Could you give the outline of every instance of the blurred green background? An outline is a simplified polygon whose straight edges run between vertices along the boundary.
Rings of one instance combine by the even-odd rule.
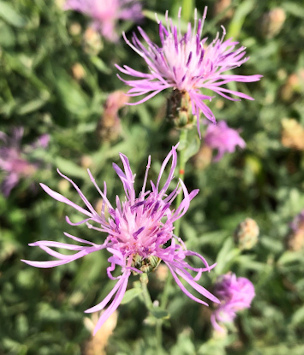
[[[166,102],[169,92],[164,92],[145,103],[137,106],[123,106],[119,112],[120,121],[107,111],[106,99],[114,90],[128,90],[116,76],[115,64],[128,65],[142,71],[147,71],[145,63],[121,40],[115,45],[88,30],[89,19],[78,13],[61,9],[64,1],[44,0],[0,0],[0,130],[9,135],[13,127],[24,126],[23,144],[29,144],[46,132],[51,136],[48,149],[37,149],[31,158],[41,161],[40,169],[30,178],[21,179],[7,199],[0,193],[0,354],[19,355],[154,354],[154,328],[147,316],[144,304],[138,298],[118,308],[118,318],[92,338],[91,326],[97,319],[82,312],[101,300],[113,286],[106,276],[107,252],[97,252],[75,262],[52,269],[36,269],[23,264],[19,259],[46,260],[46,256],[40,249],[27,247],[28,243],[38,240],[65,241],[64,231],[100,244],[104,236],[83,226],[71,227],[65,221],[66,214],[75,222],[80,217],[69,207],[57,202],[44,193],[37,183],[43,182],[75,202],[79,202],[77,194],[56,172],[57,167],[76,182],[94,206],[101,207],[101,201],[86,172],[88,166],[100,185],[107,181],[109,200],[114,201],[116,194],[123,196],[123,189],[112,168],[112,162],[119,163],[119,151],[127,155],[140,189],[148,155],[152,156],[151,181],[157,176],[161,162],[178,139],[178,133],[166,119]],[[212,163],[202,148],[187,164],[185,183],[189,190],[199,187],[200,193],[193,201],[181,224],[181,235],[189,248],[203,254],[209,262],[219,262],[217,272],[203,277],[203,284],[211,290],[216,275],[231,270],[239,276],[247,276],[255,285],[256,297],[250,310],[242,312],[226,336],[216,337],[212,331],[210,317],[212,310],[190,301],[180,289],[171,289],[169,308],[170,318],[164,323],[164,348],[167,353],[177,355],[199,354],[304,355],[304,260],[303,256],[304,234],[298,238],[296,246],[286,243],[290,222],[304,207],[304,109],[304,6],[302,0],[282,1],[226,0],[210,1],[150,1],[143,2],[145,18],[141,25],[155,42],[159,44],[158,27],[154,18],[154,11],[162,15],[168,9],[173,19],[182,4],[184,21],[192,21],[194,7],[201,15],[206,4],[208,9],[204,32],[211,40],[224,24],[228,37],[232,36],[246,47],[250,60],[235,72],[245,75],[263,74],[262,81],[255,83],[238,83],[236,88],[254,97],[256,101],[231,102],[218,97],[209,104],[218,120],[224,119],[231,127],[239,129],[247,145],[245,149],[226,155],[219,163]],[[254,248],[239,255],[234,254],[232,235],[237,225],[248,216],[256,220],[260,228],[259,242]],[[149,286],[153,300],[159,299],[166,276],[166,269],[151,274]],[[136,27],[128,22],[118,24],[117,32],[125,31],[128,38]],[[7,173],[0,170],[0,181]],[[133,276],[130,285],[138,279]]]

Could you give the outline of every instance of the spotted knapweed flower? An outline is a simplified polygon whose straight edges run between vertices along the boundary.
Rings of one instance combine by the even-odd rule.
[[[108,41],[117,41],[118,36],[115,30],[117,21],[120,20],[125,20],[138,21],[143,17],[141,3],[135,0],[67,0],[65,4],[65,10],[74,10],[83,13],[92,18],[92,26],[95,30],[100,32]]]
[[[166,27],[159,20],[159,32],[161,47],[152,42],[142,28],[137,28],[146,43],[146,46],[140,42],[136,34],[133,34],[132,43],[123,35],[126,42],[132,49],[144,59],[148,66],[150,73],[139,72],[127,66],[115,66],[123,73],[140,80],[125,80],[118,76],[123,82],[132,87],[127,94],[131,96],[146,95],[143,99],[135,103],[128,103],[135,105],[146,101],[169,87],[182,94],[187,94],[191,102],[192,112],[197,118],[197,125],[199,133],[199,118],[200,110],[210,121],[215,122],[215,118],[210,108],[205,104],[203,100],[211,101],[213,97],[206,93],[202,93],[200,89],[208,89],[227,99],[234,101],[240,100],[231,96],[254,100],[246,94],[223,87],[227,83],[234,81],[239,82],[254,82],[260,79],[262,75],[236,75],[224,73],[242,65],[249,59],[245,54],[245,47],[236,48],[238,42],[228,39],[224,39],[226,33],[224,27],[222,37],[217,36],[208,46],[206,37],[201,39],[207,8],[205,8],[202,19],[197,20],[197,14],[195,10],[195,19],[193,28],[188,23],[188,29],[185,34],[181,34],[180,26],[175,26],[166,12]],[[181,9],[178,16],[180,19]]]
[[[236,312],[240,311],[247,308],[250,308],[252,300],[255,296],[255,292],[253,284],[246,278],[242,277],[236,277],[236,275],[231,273],[220,276],[216,283],[214,292],[221,302],[219,306],[213,313],[211,317],[211,322],[215,330],[221,331],[224,329],[217,322],[226,323],[231,323],[236,316]]]
[[[177,147],[173,147],[163,163],[156,184],[151,181],[151,190],[146,190],[147,177],[151,161],[149,157],[142,189],[137,198],[134,187],[134,176],[131,170],[128,158],[120,153],[124,171],[115,164],[112,165],[123,185],[126,197],[123,202],[116,196],[116,206],[112,206],[106,195],[106,182],[103,191],[99,188],[89,170],[88,171],[90,178],[103,200],[101,215],[96,211],[74,182],[59,172],[60,175],[71,183],[78,193],[87,208],[80,207],[60,194],[41,184],[42,188],[52,197],[57,200],[71,206],[87,217],[78,223],[72,223],[67,216],[67,222],[72,225],[79,225],[83,223],[97,231],[106,233],[107,237],[101,245],[64,233],[67,237],[85,245],[68,244],[52,241],[38,241],[29,245],[38,247],[57,259],[53,261],[23,261],[35,267],[47,268],[65,264],[98,250],[105,249],[112,254],[108,260],[110,265],[107,269],[107,274],[110,279],[118,281],[112,290],[101,303],[85,311],[89,313],[103,310],[108,303],[108,307],[101,316],[95,328],[95,333],[120,304],[126,290],[129,277],[132,271],[140,274],[144,272],[152,271],[161,259],[167,265],[174,279],[183,292],[194,301],[207,305],[204,301],[191,294],[185,287],[180,279],[185,281],[200,294],[213,301],[219,303],[218,299],[200,285],[197,282],[203,272],[211,269],[214,265],[210,267],[204,257],[193,251],[187,250],[182,240],[174,235],[173,223],[184,215],[188,209],[191,201],[199,191],[197,189],[189,193],[181,179],[174,190],[166,194],[173,179],[177,161]],[[190,266],[185,259],[189,256],[196,257],[203,263],[203,267],[199,268]],[[65,255],[51,249],[51,247],[77,251],[74,255]],[[172,203],[182,190],[183,198],[180,204],[176,209],[172,209]],[[161,187],[162,176],[171,159],[171,165],[167,179]],[[121,276],[115,277],[111,274],[117,267],[121,268]],[[97,222],[98,227],[92,225],[89,221]],[[104,216],[107,207],[109,217]],[[191,271],[196,273],[195,277],[191,275]]]
[[[241,138],[237,130],[231,128],[227,125],[225,121],[221,121],[216,124],[209,124],[206,131],[204,139],[204,143],[208,146],[213,149],[217,149],[218,153],[216,157],[214,157],[213,161],[219,161],[223,156],[226,152],[233,153],[238,145],[242,149],[246,146],[245,141]]]
[[[6,172],[6,176],[3,181],[1,187],[2,194],[7,197],[11,191],[18,183],[20,178],[31,176],[36,170],[39,164],[36,162],[30,162],[31,153],[36,149],[40,147],[45,148],[47,147],[49,140],[49,136],[45,134],[39,137],[37,141],[30,145],[25,146],[21,148],[21,142],[24,130],[22,127],[17,127],[12,130],[12,135],[9,136],[0,130],[0,141],[4,142],[0,149],[0,169]]]

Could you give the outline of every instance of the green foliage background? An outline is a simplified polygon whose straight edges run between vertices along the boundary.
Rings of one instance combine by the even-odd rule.
[[[110,199],[114,201],[116,194],[123,196],[123,190],[112,168],[112,162],[119,163],[119,151],[127,155],[140,187],[148,155],[152,155],[151,181],[157,176],[161,162],[178,138],[178,133],[165,118],[167,92],[162,93],[142,105],[125,107],[120,112],[122,130],[119,139],[112,142],[101,140],[97,132],[105,101],[110,93],[118,89],[127,90],[118,77],[114,64],[127,65],[145,71],[145,63],[121,40],[117,45],[102,40],[90,45],[84,42],[83,36],[88,24],[88,18],[73,12],[64,12],[58,1],[32,0],[0,0],[0,130],[9,134],[11,127],[25,126],[24,143],[31,142],[44,132],[50,134],[51,140],[47,151],[37,150],[36,157],[44,160],[44,167],[30,180],[22,180],[7,199],[0,194],[0,354],[29,355],[86,354],[84,349],[91,336],[84,324],[84,310],[99,302],[114,285],[106,276],[107,252],[98,252],[72,263],[52,269],[36,269],[21,263],[20,259],[45,260],[44,253],[26,245],[37,240],[65,241],[64,231],[99,244],[105,237],[85,227],[71,227],[65,221],[65,215],[76,221],[80,218],[72,209],[53,200],[40,189],[38,182],[43,182],[77,203],[77,193],[64,183],[56,171],[57,167],[76,182],[91,202],[98,203],[98,196],[85,171],[84,158],[90,157],[90,169],[100,185],[106,180]],[[246,276],[255,284],[256,294],[251,310],[241,313],[225,338],[214,338],[210,323],[210,310],[188,299],[178,288],[170,290],[169,317],[164,326],[164,348],[168,354],[199,354],[220,355],[229,354],[270,355],[303,354],[304,306],[303,251],[287,252],[284,241],[291,219],[304,208],[304,153],[281,146],[282,118],[294,118],[304,125],[303,97],[304,43],[304,6],[302,0],[276,1],[232,0],[230,8],[234,12],[229,20],[224,12],[214,15],[215,1],[151,1],[143,3],[146,17],[142,25],[150,37],[158,44],[158,28],[154,18],[154,11],[162,15],[168,8],[173,18],[182,4],[184,20],[192,20],[194,6],[201,15],[206,4],[209,8],[204,33],[213,39],[223,23],[228,33],[247,47],[250,60],[236,71],[242,74],[263,74],[263,79],[257,83],[239,83],[236,88],[254,97],[255,101],[230,102],[217,98],[210,105],[218,120],[225,119],[231,127],[239,128],[248,146],[201,170],[197,169],[193,159],[188,162],[185,182],[189,190],[200,189],[181,225],[181,235],[189,248],[203,254],[211,262],[218,261],[216,272],[204,276],[202,283],[211,290],[216,275],[232,270],[239,276]],[[154,327],[145,320],[147,313],[139,297],[120,307],[117,326],[107,345],[107,354],[155,354]],[[260,226],[261,233],[258,246],[238,256],[232,244],[232,235],[236,225],[246,217],[254,218]],[[286,20],[279,34],[268,37],[261,29],[261,17],[277,5],[286,12]],[[163,286],[153,273],[149,285],[153,300],[159,299]],[[72,76],[72,66],[80,62],[86,75],[79,81]],[[288,87],[288,76],[302,72],[302,80],[294,87]],[[118,32],[124,30],[130,39],[132,23],[121,23]],[[75,24],[82,27],[75,32]],[[129,288],[137,279],[133,277]]]

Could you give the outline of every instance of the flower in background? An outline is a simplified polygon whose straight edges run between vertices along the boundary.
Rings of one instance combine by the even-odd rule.
[[[31,176],[36,170],[39,164],[28,161],[32,152],[39,147],[46,148],[49,141],[49,136],[45,134],[38,138],[36,142],[30,145],[21,148],[21,142],[24,130],[21,126],[13,129],[11,137],[0,131],[0,141],[4,142],[0,149],[0,169],[6,172],[7,175],[2,183],[1,188],[2,193],[7,197],[11,191],[18,183],[20,178]]]
[[[255,292],[253,284],[246,278],[240,277],[237,278],[235,274],[230,273],[220,276],[216,283],[214,291],[218,298],[220,299],[221,303],[217,309],[213,313],[211,317],[211,322],[215,330],[223,331],[223,327],[219,326],[218,322],[225,323],[231,323],[236,316],[236,312],[240,311],[247,308],[250,308],[252,300],[255,296]]]
[[[219,161],[223,156],[227,152],[231,153],[234,152],[237,146],[243,149],[246,145],[245,141],[241,138],[237,130],[231,128],[227,125],[225,121],[221,121],[216,124],[209,124],[206,131],[205,136],[205,144],[211,148],[218,150],[218,155],[212,160]]]
[[[150,73],[143,73],[126,66],[122,67],[115,65],[123,73],[139,79],[140,80],[125,80],[119,77],[123,82],[132,87],[127,94],[132,96],[146,95],[143,99],[133,104],[134,105],[144,102],[156,95],[165,89],[170,88],[188,96],[191,102],[192,111],[197,117],[197,127],[199,132],[200,124],[199,120],[200,110],[210,121],[215,122],[215,117],[210,109],[202,100],[212,100],[213,96],[201,92],[201,89],[208,89],[234,102],[240,100],[232,96],[253,100],[253,98],[243,93],[223,87],[227,83],[234,81],[239,82],[254,82],[260,79],[262,75],[236,75],[224,73],[242,65],[249,59],[245,54],[245,47],[236,48],[237,42],[230,39],[224,39],[226,33],[224,27],[222,38],[218,36],[207,46],[207,37],[201,39],[204,22],[207,10],[206,6],[202,19],[197,20],[197,15],[195,10],[195,21],[192,29],[190,22],[186,34],[181,34],[180,25],[176,27],[166,13],[166,27],[159,21],[159,34],[161,43],[160,47],[153,43],[141,27],[137,28],[146,43],[146,47],[141,43],[136,34],[133,34],[132,43],[124,36],[126,43],[145,60],[149,68]],[[181,8],[178,16],[180,19]]]
[[[83,13],[92,18],[92,27],[103,35],[108,41],[117,41],[118,37],[115,30],[116,24],[119,19],[137,21],[143,17],[141,4],[135,0],[67,0],[64,7],[67,10],[74,10]]]
[[[80,207],[60,194],[41,183],[42,188],[53,198],[70,206],[85,215],[85,219],[77,223],[72,223],[67,216],[67,222],[72,225],[79,225],[85,222],[88,227],[108,235],[102,244],[98,244],[63,233],[68,237],[85,245],[68,244],[52,241],[38,241],[29,245],[39,247],[58,260],[50,261],[23,261],[35,267],[47,268],[65,264],[98,250],[105,249],[112,254],[108,260],[110,265],[107,269],[107,274],[110,279],[117,281],[115,286],[102,302],[85,311],[89,313],[100,311],[110,302],[109,306],[102,314],[95,328],[95,333],[117,308],[122,300],[127,287],[129,277],[132,271],[139,274],[152,271],[162,259],[168,267],[177,284],[186,295],[195,301],[207,305],[206,303],[193,295],[186,289],[180,279],[184,280],[199,293],[214,302],[220,303],[213,295],[196,282],[203,272],[211,269],[204,257],[193,251],[187,250],[181,239],[176,237],[173,232],[173,223],[184,215],[188,209],[191,201],[199,191],[195,190],[189,194],[182,180],[171,193],[166,193],[172,181],[177,161],[176,147],[173,148],[163,162],[156,184],[151,181],[151,190],[146,191],[147,177],[151,161],[149,157],[142,189],[136,198],[134,187],[134,175],[131,170],[128,159],[125,155],[120,154],[124,171],[114,163],[113,166],[124,187],[126,198],[123,202],[117,196],[116,206],[112,206],[106,195],[106,182],[103,191],[98,187],[89,170],[88,171],[90,178],[104,202],[101,213],[96,212],[92,205],[82,193],[78,186],[71,180],[59,172],[60,175],[72,184],[87,208]],[[190,266],[184,259],[188,256],[197,257],[204,265],[200,268]],[[170,208],[173,202],[182,189],[184,197],[176,210]],[[167,179],[161,188],[160,183],[164,171],[171,158],[171,165]],[[51,249],[51,247],[77,251],[74,255],[65,255]],[[121,268],[121,275],[115,277],[111,274],[117,267]],[[93,226],[89,221],[96,222],[99,226]],[[196,272],[196,277],[192,276],[189,271]],[[110,217],[105,217],[106,212]]]
[[[299,251],[304,249],[304,210],[303,210],[294,218],[290,225],[290,229],[291,229],[288,235],[287,236],[287,241],[286,239],[287,245],[287,249],[291,251]]]
[[[104,141],[114,141],[120,136],[121,130],[120,119],[118,115],[118,111],[128,102],[129,98],[123,91],[118,90],[111,93],[108,97],[104,105],[104,110],[100,120],[97,127],[97,131],[100,138]]]

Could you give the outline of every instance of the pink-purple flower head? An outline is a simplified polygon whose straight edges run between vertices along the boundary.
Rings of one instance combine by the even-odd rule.
[[[252,300],[255,296],[255,292],[253,284],[246,278],[242,277],[236,277],[236,275],[231,273],[220,276],[216,284],[214,292],[221,302],[219,306],[214,312],[211,317],[211,321],[213,326],[215,330],[221,331],[224,329],[217,323],[231,323],[236,316],[236,312],[240,311],[247,308],[250,308]]]
[[[214,160],[215,161],[219,161],[227,151],[229,154],[234,152],[237,146],[241,148],[245,148],[246,144],[244,140],[240,136],[237,130],[231,128],[227,125],[225,121],[221,121],[215,124],[209,124],[206,131],[205,135],[205,139],[204,141],[206,145],[213,149],[217,149],[218,153]]]
[[[49,141],[49,136],[45,134],[38,138],[38,140],[32,144],[27,146],[21,147],[21,142],[24,130],[22,127],[17,127],[12,130],[11,136],[9,136],[3,132],[0,131],[0,140],[3,144],[0,148],[0,169],[6,172],[6,176],[2,183],[1,188],[2,193],[7,197],[11,191],[18,183],[20,178],[31,176],[36,170],[38,166],[37,163],[33,163],[29,161],[30,156],[33,151],[39,147],[46,148]]]
[[[226,72],[240,66],[249,59],[245,54],[245,47],[237,48],[238,42],[224,38],[226,33],[224,27],[222,38],[217,34],[216,38],[207,46],[207,38],[201,38],[207,10],[206,6],[202,19],[197,20],[197,14],[195,10],[195,21],[192,29],[190,22],[186,34],[181,34],[180,26],[175,26],[166,12],[166,26],[159,22],[160,47],[151,41],[141,27],[137,28],[147,45],[141,43],[136,34],[133,34],[132,43],[124,36],[126,43],[146,61],[150,73],[143,73],[126,66],[121,67],[116,65],[121,72],[139,80],[126,80],[119,78],[132,88],[127,92],[131,96],[146,95],[143,99],[133,104],[139,104],[151,98],[165,89],[170,88],[188,94],[191,101],[192,113],[197,116],[197,125],[199,133],[199,116],[201,111],[210,121],[215,122],[215,116],[203,100],[212,100],[213,96],[202,93],[200,89],[208,89],[232,101],[237,101],[241,98],[253,100],[253,98],[243,93],[229,89],[223,86],[231,81],[242,82],[252,82],[260,80],[261,75],[234,75]],[[180,19],[181,8],[178,16]]]
[[[128,159],[125,155],[120,154],[123,166],[123,170],[115,164],[112,165],[123,185],[126,197],[122,202],[117,196],[115,206],[108,201],[105,182],[103,192],[97,185],[89,170],[88,171],[90,178],[103,200],[103,207],[101,213],[96,212],[94,208],[74,182],[59,172],[60,175],[71,183],[78,193],[86,208],[77,205],[60,194],[41,184],[42,188],[52,197],[57,200],[71,206],[81,213],[85,215],[85,219],[73,224],[67,216],[67,222],[72,225],[79,225],[85,222],[88,227],[107,235],[104,241],[100,244],[84,240],[65,233],[65,236],[85,245],[66,244],[53,241],[39,241],[29,245],[38,246],[57,260],[51,261],[23,261],[33,266],[45,268],[52,267],[68,263],[94,251],[105,249],[112,254],[108,260],[110,265],[107,269],[108,278],[118,280],[113,289],[101,303],[87,310],[88,313],[103,310],[107,304],[108,307],[101,316],[95,328],[95,333],[112,313],[117,309],[124,295],[131,272],[140,273],[150,271],[155,265],[155,261],[161,260],[166,263],[176,282],[185,294],[195,301],[206,305],[206,303],[193,295],[187,290],[181,281],[181,278],[199,293],[214,302],[220,302],[213,295],[200,285],[197,282],[203,272],[211,269],[204,257],[195,252],[187,250],[182,240],[174,235],[173,223],[184,215],[188,209],[191,201],[199,191],[197,189],[189,193],[181,179],[173,192],[167,193],[169,186],[173,179],[177,161],[177,147],[173,147],[163,163],[156,184],[150,182],[151,190],[146,191],[147,177],[151,161],[149,156],[143,187],[137,198],[134,187],[135,176],[131,170]],[[196,256],[204,266],[200,268],[190,266],[185,260],[187,256]],[[171,205],[182,189],[183,198],[180,204],[175,210]],[[72,256],[59,253],[51,248],[59,248],[76,251]],[[161,185],[161,179],[166,168],[172,161],[167,180]],[[115,277],[111,274],[117,267],[121,268],[121,276]],[[107,207],[109,218],[104,214]],[[98,226],[94,226],[90,222],[96,222]],[[190,272],[196,273],[195,278]]]
[[[74,10],[83,13],[92,19],[92,26],[95,30],[100,32],[107,40],[115,42],[119,39],[116,31],[117,20],[127,20],[138,21],[143,17],[141,4],[136,0],[67,0],[65,4],[65,10]]]

